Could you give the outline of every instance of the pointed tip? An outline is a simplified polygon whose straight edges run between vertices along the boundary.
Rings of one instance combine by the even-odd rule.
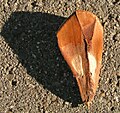
[[[87,108],[90,109],[91,102],[86,102]]]

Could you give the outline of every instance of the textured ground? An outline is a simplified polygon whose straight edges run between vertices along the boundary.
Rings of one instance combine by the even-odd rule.
[[[86,112],[95,113],[120,113],[120,48],[120,0],[30,0],[0,0],[0,113],[88,113]],[[57,30],[62,23],[68,17],[77,9],[82,9],[87,10],[92,12],[98,16],[101,22],[104,27],[104,47],[102,67],[100,77],[99,87],[92,105],[89,111],[87,109],[85,105],[81,103],[81,99],[79,95],[79,91],[75,80],[69,68],[63,58],[58,48],[57,42],[56,35]]]

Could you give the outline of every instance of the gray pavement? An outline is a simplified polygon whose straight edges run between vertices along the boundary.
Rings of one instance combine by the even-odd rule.
[[[0,113],[119,113],[120,111],[120,1],[118,0],[54,0],[0,0]],[[70,69],[64,60],[60,52],[57,44],[57,40],[56,33],[61,24],[76,10],[86,10],[92,12],[97,15],[101,22],[104,28],[104,44],[103,59],[98,90],[97,90],[95,98],[89,110],[87,108],[82,102],[80,96],[77,84],[75,79],[72,74]]]

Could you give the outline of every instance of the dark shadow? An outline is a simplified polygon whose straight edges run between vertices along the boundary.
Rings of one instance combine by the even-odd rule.
[[[76,81],[71,72],[68,66],[64,60],[60,52],[57,44],[57,40],[56,33],[60,25],[64,22],[65,18],[53,15],[43,13],[17,12],[13,12],[10,17],[3,27],[2,30],[1,34],[5,39],[6,41],[13,50],[15,54],[17,54],[19,58],[19,60],[22,64],[27,70],[29,75],[30,75],[35,78],[38,83],[41,84],[50,91],[57,96],[58,96],[66,101],[71,102],[73,106],[78,106],[76,105],[81,104],[81,100],[78,87]]]

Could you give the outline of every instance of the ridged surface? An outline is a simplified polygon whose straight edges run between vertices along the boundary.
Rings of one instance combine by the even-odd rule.
[[[90,103],[93,99],[95,95],[98,84],[100,69],[102,60],[103,42],[103,30],[102,26],[99,21],[97,17],[93,14],[87,11],[85,11],[77,10],[73,15],[72,14],[59,30],[57,34],[58,40],[58,44],[61,51],[66,61],[69,65],[74,75],[77,80],[83,102]]]

